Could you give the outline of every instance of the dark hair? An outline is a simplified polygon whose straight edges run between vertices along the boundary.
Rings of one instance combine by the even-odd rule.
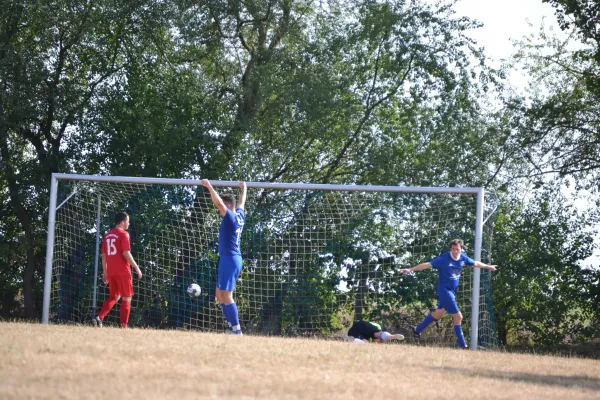
[[[124,221],[129,217],[127,213],[125,212],[119,212],[119,213],[115,215],[114,221],[115,225],[117,225]]]
[[[464,241],[461,239],[455,239],[450,242],[450,247],[452,247],[454,245],[459,245],[461,248],[462,250],[464,247]]]
[[[236,204],[236,200],[234,195],[232,194],[225,194],[221,196],[221,198],[226,205],[226,207],[229,203],[235,210]]]

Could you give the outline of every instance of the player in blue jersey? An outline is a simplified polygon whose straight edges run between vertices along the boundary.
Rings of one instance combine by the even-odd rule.
[[[240,248],[240,241],[245,219],[245,205],[247,188],[245,182],[240,182],[241,196],[236,208],[236,198],[230,194],[219,196],[207,179],[203,179],[201,184],[209,190],[213,202],[223,217],[220,227],[218,249],[220,258],[219,262],[216,295],[228,323],[230,331],[236,334],[242,334],[239,322],[238,310],[233,298],[233,291],[242,268],[242,258]]]
[[[439,304],[437,310],[431,313],[418,325],[414,328],[414,332],[417,336],[433,322],[439,320],[447,312],[451,314],[453,319],[454,330],[458,339],[458,343],[461,348],[467,348],[461,324],[462,322],[462,315],[456,303],[456,290],[458,286],[461,274],[465,266],[472,266],[479,268],[495,271],[497,266],[485,264],[470,258],[462,252],[464,243],[461,239],[456,239],[451,242],[451,251],[443,254],[429,262],[422,263],[412,268],[401,270],[403,274],[420,271],[430,268],[437,269],[439,274],[438,288]]]

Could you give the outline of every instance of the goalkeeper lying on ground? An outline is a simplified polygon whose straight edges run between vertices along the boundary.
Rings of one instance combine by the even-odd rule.
[[[383,331],[379,324],[362,320],[360,320],[355,322],[349,330],[345,339],[349,341],[353,341],[356,343],[366,343],[374,341],[377,342],[384,342],[390,340],[403,340],[404,336],[400,334],[391,334],[387,331]]]

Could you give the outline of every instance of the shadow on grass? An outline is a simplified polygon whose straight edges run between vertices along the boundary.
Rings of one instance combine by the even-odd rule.
[[[549,355],[563,357],[574,357],[600,360],[600,338],[589,342],[577,344],[563,344],[551,346],[536,347],[524,346],[508,346],[504,348],[505,352],[524,354]]]
[[[444,367],[436,367],[434,368],[446,373],[450,372],[460,375],[479,378],[484,378],[499,379],[516,382],[527,383],[557,387],[586,389],[600,391],[600,378],[581,376],[546,375],[518,372],[508,372],[488,370],[473,370],[464,368]]]

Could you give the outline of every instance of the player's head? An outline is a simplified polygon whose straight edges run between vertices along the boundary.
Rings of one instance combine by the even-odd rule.
[[[236,200],[234,195],[232,194],[225,194],[221,196],[221,198],[228,209],[235,211],[236,204]]]
[[[450,244],[451,252],[453,257],[456,258],[460,255],[464,247],[464,241],[460,239],[455,239],[450,242]]]
[[[125,212],[120,212],[115,215],[114,222],[116,227],[117,226],[125,230],[127,230],[129,226],[129,215]]]

